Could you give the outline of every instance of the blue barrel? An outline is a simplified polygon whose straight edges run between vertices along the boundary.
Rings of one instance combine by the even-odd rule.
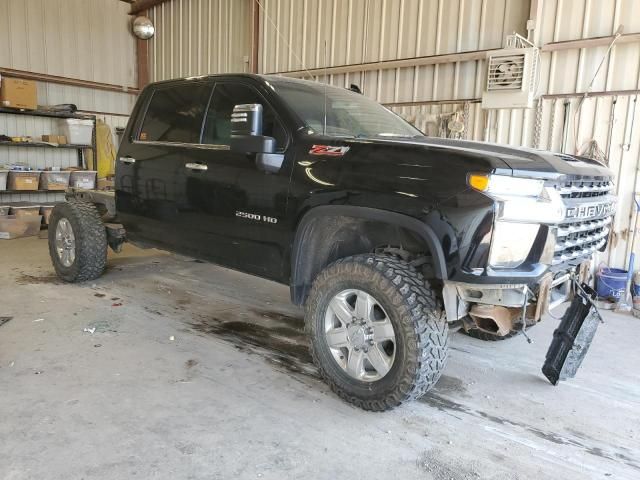
[[[596,290],[599,298],[618,300],[624,295],[626,286],[628,272],[626,270],[614,268],[603,268],[596,273],[597,279],[597,286]]]
[[[640,297],[640,271],[636,271],[633,276],[632,287],[632,296],[635,297]]]

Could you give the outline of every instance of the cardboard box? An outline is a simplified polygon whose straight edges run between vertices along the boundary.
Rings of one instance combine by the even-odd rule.
[[[55,205],[41,205],[40,208],[40,215],[42,215],[44,224],[47,225],[49,224],[49,219],[52,211]]]
[[[56,135],[51,134],[47,135],[42,135],[41,139],[45,142],[52,143],[56,143],[60,145],[68,144],[67,143],[66,136],[64,135]]]
[[[33,110],[37,109],[37,90],[35,81],[12,78],[2,76],[0,79],[0,106],[10,108]]]
[[[17,218],[21,218],[25,217],[30,216],[40,215],[40,205],[29,202],[15,202],[10,204],[10,210],[9,214]]]
[[[42,220],[42,216],[36,215],[19,218],[13,215],[9,215],[0,217],[0,239],[10,239],[38,235]]]
[[[114,188],[114,182],[113,178],[99,178],[97,182],[97,189],[100,190],[113,190]]]

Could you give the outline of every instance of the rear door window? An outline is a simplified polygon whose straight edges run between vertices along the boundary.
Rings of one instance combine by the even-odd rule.
[[[248,85],[233,83],[218,83],[215,87],[211,102],[207,112],[203,135],[202,144],[230,145],[231,131],[231,115],[235,105],[244,104],[253,104],[257,103],[263,105],[263,135],[275,138],[278,151],[286,147],[287,137],[286,132],[281,123],[276,116],[274,110],[254,88]]]
[[[153,93],[138,137],[139,141],[149,141],[199,144],[200,140],[204,115],[211,91],[211,85],[202,83],[197,84],[186,83],[169,87],[160,87]]]

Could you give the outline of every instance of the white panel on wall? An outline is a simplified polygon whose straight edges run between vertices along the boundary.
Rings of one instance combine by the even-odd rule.
[[[129,6],[120,1],[90,0],[1,0],[0,10],[0,65],[10,68],[132,87],[136,86],[136,73],[135,40],[129,30],[130,18],[127,14]]]

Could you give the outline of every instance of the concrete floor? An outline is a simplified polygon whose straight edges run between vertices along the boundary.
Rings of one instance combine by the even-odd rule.
[[[539,373],[556,321],[550,317],[531,330],[532,346],[519,337],[500,343],[484,343],[459,334],[452,334],[450,361],[437,387],[426,398],[382,415],[360,411],[339,400],[319,379],[309,359],[300,311],[288,303],[288,288],[232,271],[152,250],[142,251],[128,246],[123,254],[110,256],[108,273],[93,283],[72,286],[58,282],[49,263],[46,241],[34,238],[0,242],[0,317],[13,317],[0,327],[0,479],[177,479],[284,478],[519,479],[640,478],[640,319],[609,313],[577,378],[552,388]]]

